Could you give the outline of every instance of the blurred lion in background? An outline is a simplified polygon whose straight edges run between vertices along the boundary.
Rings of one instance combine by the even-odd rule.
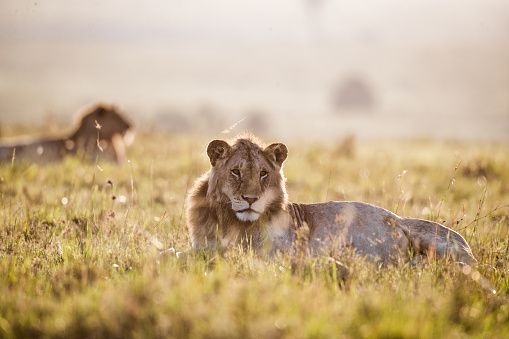
[[[133,137],[132,126],[117,106],[101,103],[88,108],[78,115],[78,127],[70,135],[58,138],[34,138],[30,137],[14,138],[0,143],[0,161],[29,160],[39,162],[47,162],[60,160],[69,155],[82,155],[89,160],[93,160],[100,156],[120,163],[125,160],[125,145],[130,143]]]

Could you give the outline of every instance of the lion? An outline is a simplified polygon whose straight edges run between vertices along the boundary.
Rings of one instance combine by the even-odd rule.
[[[130,143],[132,139],[132,125],[115,105],[100,103],[90,107],[78,116],[78,126],[73,133],[67,136],[58,138],[16,138],[0,144],[0,161],[14,161],[14,159],[47,162],[60,160],[69,155],[74,155],[82,151],[89,160],[95,160],[98,155],[104,154],[105,158],[121,163],[125,158],[125,142]]]
[[[275,143],[265,146],[254,136],[250,135],[237,138],[232,143],[222,140],[213,140],[208,144],[207,153],[212,167],[197,180],[188,195],[186,205],[186,219],[193,249],[216,249],[239,245],[257,252],[266,252],[270,258],[278,252],[289,253],[295,250],[296,233],[305,227],[309,252],[315,255],[333,255],[348,249],[381,265],[395,264],[402,259],[406,262],[438,257],[448,257],[467,264],[477,263],[467,242],[459,233],[436,222],[399,216],[385,209],[364,202],[338,201],[308,204],[290,202],[286,190],[286,180],[281,169],[288,154],[288,148],[282,143]]]

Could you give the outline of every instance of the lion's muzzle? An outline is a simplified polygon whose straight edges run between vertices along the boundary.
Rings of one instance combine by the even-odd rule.
[[[232,208],[236,213],[237,218],[242,221],[255,221],[259,219],[260,214],[264,212],[264,204],[260,204],[258,197],[250,196],[246,196],[242,195],[240,199],[231,199]]]

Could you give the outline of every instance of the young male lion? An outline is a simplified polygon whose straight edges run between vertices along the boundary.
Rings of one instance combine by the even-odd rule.
[[[360,255],[384,264],[395,263],[399,258],[410,259],[410,253],[417,259],[435,255],[453,258],[469,264],[477,263],[468,244],[460,234],[438,223],[417,219],[400,217],[385,209],[361,202],[333,202],[310,204],[293,203],[288,200],[282,168],[288,153],[287,147],[281,143],[275,143],[265,147],[253,137],[238,138],[231,144],[221,140],[214,140],[209,143],[207,150],[211,165],[210,170],[197,180],[188,196],[187,205],[187,224],[190,234],[193,248],[213,248],[217,246],[244,245],[257,251],[269,247],[271,253],[291,250],[299,228],[308,227],[308,243],[313,253],[318,254],[336,253],[348,247]]]
[[[79,117],[79,125],[75,131],[68,136],[57,138],[44,138],[36,139],[32,138],[23,140],[17,139],[10,140],[0,144],[0,161],[12,161],[12,159],[26,159],[43,162],[59,160],[68,155],[76,154],[81,151],[90,159],[94,160],[96,156],[102,154],[107,158],[120,162],[125,158],[125,149],[124,138],[131,129],[132,125],[123,115],[116,106],[104,104],[96,104],[83,112]]]

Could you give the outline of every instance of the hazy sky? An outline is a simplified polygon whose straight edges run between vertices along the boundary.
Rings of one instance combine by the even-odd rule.
[[[332,0],[161,1],[36,1],[2,0],[0,8],[0,122],[42,123],[48,114],[67,120],[80,107],[101,99],[119,103],[132,115],[157,120],[171,114],[192,115],[205,106],[213,107],[227,125],[257,110],[277,125],[289,125],[280,133],[309,134],[310,125],[318,136],[333,136],[350,132],[363,136],[378,136],[381,123],[389,135],[476,138],[507,137],[509,128],[509,2],[501,0],[398,1],[392,0],[338,1]],[[345,114],[330,104],[333,91],[353,79],[360,79],[375,98],[375,105],[368,114]]]
[[[2,40],[43,38],[47,39],[72,38],[80,29],[89,30],[88,39],[102,31],[104,38],[119,39],[115,34],[124,32],[133,34],[132,39],[145,38],[147,33],[164,40],[183,39],[189,42],[196,41],[219,42],[223,41],[240,42],[262,41],[302,43],[308,42],[312,33],[331,40],[345,39],[354,41],[372,36],[394,43],[440,43],[454,41],[479,41],[509,39],[509,4],[502,0],[479,1],[475,0],[424,1],[368,0],[361,1],[305,0],[246,0],[242,1],[228,0],[201,0],[187,1],[165,0],[132,1],[120,0],[90,1],[82,0],[66,2],[56,0],[42,1],[3,0],[0,6],[0,36]],[[77,38],[87,38],[87,34],[82,32]],[[39,34],[30,30],[35,28],[39,29]]]

